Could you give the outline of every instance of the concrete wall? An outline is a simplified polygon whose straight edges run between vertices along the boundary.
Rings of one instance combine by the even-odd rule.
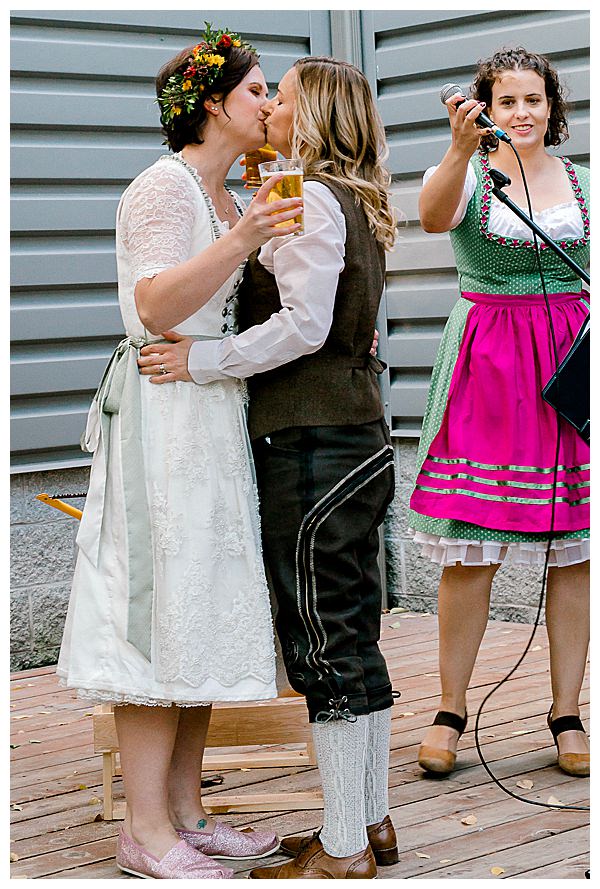
[[[56,663],[66,614],[75,558],[75,538],[79,525],[78,521],[35,499],[37,493],[73,493],[87,491],[89,468],[72,469],[20,474],[11,477],[10,549],[11,553],[10,578],[11,593],[10,610],[10,662],[12,670],[19,670]],[[72,505],[83,509],[84,500],[68,500]]]
[[[16,671],[57,662],[75,560],[75,538],[79,525],[76,520],[36,500],[37,493],[74,493],[87,490],[89,468],[80,468],[14,475],[11,480],[11,628],[10,668]],[[418,549],[408,537],[406,515],[414,474],[417,440],[394,439],[397,488],[396,496],[387,518],[385,530],[388,593],[390,606],[400,605],[419,612],[437,611],[436,596],[440,570],[418,554]],[[491,614],[492,618],[525,622],[533,622],[539,597],[541,572],[502,567],[495,578]],[[83,509],[85,500],[68,500],[73,505]]]

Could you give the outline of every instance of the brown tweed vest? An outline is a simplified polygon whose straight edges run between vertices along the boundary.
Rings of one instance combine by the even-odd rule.
[[[350,190],[339,184],[332,184],[315,175],[305,178],[324,182],[339,202],[346,221],[345,266],[340,275],[336,293],[332,325],[326,341],[318,351],[248,379],[250,401],[248,424],[251,438],[255,439],[281,429],[296,426],[355,425],[375,421],[384,415],[377,379],[383,365],[370,355],[377,313],[384,285],[385,267],[384,250],[371,234],[364,211],[356,203]],[[275,277],[262,266],[254,252],[248,261],[240,290],[239,331],[264,322],[282,308]]]

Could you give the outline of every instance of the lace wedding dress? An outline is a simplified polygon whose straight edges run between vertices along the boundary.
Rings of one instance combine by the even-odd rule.
[[[133,376],[141,412],[142,493],[149,518],[149,534],[137,542],[135,555],[130,552],[132,509],[125,494],[131,471],[123,460],[122,412],[113,415],[105,455],[98,443],[99,418],[91,410],[87,433],[96,446],[87,501],[77,540],[79,548],[58,670],[62,682],[90,700],[155,705],[192,706],[207,702],[268,699],[276,696],[272,620],[261,552],[257,493],[245,420],[245,386],[234,378],[202,386],[186,382],[152,385],[148,376]],[[122,196],[117,215],[117,253],[120,305],[127,336],[155,340],[144,328],[135,309],[134,290],[137,281],[173,267],[204,250],[229,227],[220,222],[195,170],[178,155],[163,157],[134,180]],[[180,333],[202,338],[220,338],[234,331],[237,288],[243,271],[239,267],[204,306],[175,328]],[[132,563],[151,568],[152,582],[150,658],[128,640],[128,616],[134,578]]]

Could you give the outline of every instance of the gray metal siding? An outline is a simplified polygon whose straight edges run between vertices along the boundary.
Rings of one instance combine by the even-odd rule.
[[[362,13],[364,70],[376,86],[379,109],[383,119],[390,148],[389,166],[394,177],[394,202],[406,216],[406,225],[400,227],[397,248],[389,257],[386,287],[388,330],[387,359],[390,365],[392,430],[395,435],[411,437],[419,436],[432,366],[447,316],[457,297],[457,279],[448,235],[425,234],[419,227],[417,205],[423,171],[441,159],[449,143],[448,117],[439,99],[440,86],[451,81],[469,87],[477,59],[488,56],[502,46],[519,44],[550,57],[568,88],[572,109],[569,120],[571,137],[560,151],[580,163],[589,163],[589,13],[585,11],[409,11],[404,12],[380,11]]]
[[[320,11],[240,12],[49,11],[18,11],[11,16],[11,266],[12,288],[11,311],[11,447],[13,471],[67,467],[90,462],[78,447],[89,403],[111,351],[124,332],[117,303],[114,225],[117,202],[128,182],[164,152],[154,97],[154,77],[161,65],[185,45],[195,42],[205,20],[240,31],[258,48],[267,81],[273,86],[298,56],[331,53],[329,14]]]
[[[241,31],[258,47],[267,79],[272,85],[299,55],[331,53],[330,13],[326,11],[175,12],[46,10],[14,12],[11,31],[12,325],[12,449],[14,471],[74,466],[88,461],[77,447],[92,392],[122,327],[117,304],[113,240],[115,208],[125,185],[162,152],[152,80],[160,65],[186,43],[193,43],[205,19]],[[363,67],[376,91],[390,146],[389,164],[394,176],[394,201],[407,217],[394,252],[388,258],[387,293],[388,341],[382,336],[381,350],[391,366],[391,414],[394,435],[418,436],[432,367],[444,322],[457,294],[456,277],[448,236],[424,234],[418,226],[417,201],[423,170],[441,159],[449,140],[447,118],[438,98],[441,85],[451,80],[468,87],[476,61],[502,45],[520,43],[553,59],[572,93],[571,138],[564,149],[576,162],[589,162],[589,13],[585,11],[360,11]],[[356,16],[356,11],[332,13],[332,17]],[[335,20],[342,37],[344,22]]]

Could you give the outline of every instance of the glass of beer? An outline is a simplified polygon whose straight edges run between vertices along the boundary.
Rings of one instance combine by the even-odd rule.
[[[245,153],[246,186],[250,188],[259,188],[262,183],[258,167],[260,163],[277,160],[277,151],[267,143],[262,148],[249,152]]]
[[[284,173],[283,178],[275,184],[269,194],[267,201],[271,203],[277,200],[297,197],[302,198],[303,184],[303,169],[301,161],[294,159],[282,159],[259,164],[259,172],[263,183],[276,173]],[[277,224],[276,228],[285,227],[295,223],[303,226],[303,212],[300,213],[292,220]],[[304,231],[303,227],[293,233],[300,236]]]

